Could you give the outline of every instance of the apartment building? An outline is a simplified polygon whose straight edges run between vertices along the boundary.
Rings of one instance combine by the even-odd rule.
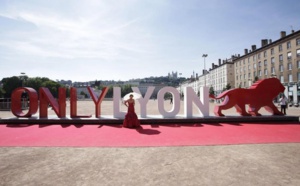
[[[177,88],[181,93],[182,94],[184,86],[185,87],[191,87],[194,89],[195,93],[199,94],[200,88],[205,86],[210,88],[211,87],[212,87],[216,95],[221,93],[228,84],[229,84],[233,89],[235,84],[234,81],[235,73],[234,69],[234,65],[233,60],[238,57],[236,56],[232,56],[232,58],[221,61],[219,58],[218,65],[213,64],[212,62],[212,66],[213,67],[208,70],[203,70],[202,72],[203,74],[198,77],[198,75],[195,79],[195,80],[182,83],[180,87],[178,88]]]
[[[252,85],[253,82],[259,79],[263,79],[273,77],[278,78],[285,87],[286,88],[284,94],[288,97],[290,101],[297,103],[299,102],[300,94],[300,31],[292,31],[288,36],[284,30],[280,34],[280,39],[274,41],[265,39],[261,40],[261,47],[256,49],[256,45],[252,45],[250,50],[244,48],[244,55],[234,60],[235,76],[235,87],[239,87],[246,88]]]
[[[234,69],[234,65],[233,60],[238,57],[236,56],[232,56],[232,58],[224,60],[222,63],[220,58],[218,66],[213,63],[209,73],[209,84],[211,88],[212,86],[214,90],[216,95],[220,94],[226,87],[228,84],[232,87],[230,88],[234,88],[235,83],[234,82],[235,72]]]
[[[216,94],[221,93],[228,83],[233,88],[247,88],[251,86],[254,81],[261,79],[269,78],[271,77],[279,79],[286,89],[284,93],[289,100],[295,103],[300,103],[300,30],[296,32],[292,30],[290,34],[287,35],[285,31],[280,31],[280,38],[275,41],[265,39],[261,40],[261,47],[257,49],[256,45],[252,45],[250,50],[244,48],[244,55],[234,55],[229,59],[223,60],[223,63],[219,58],[219,65],[212,64],[212,68],[208,70],[203,70],[203,73],[193,81],[182,83],[178,90],[182,92],[183,87],[193,87],[194,91],[197,93],[202,86],[213,87]]]

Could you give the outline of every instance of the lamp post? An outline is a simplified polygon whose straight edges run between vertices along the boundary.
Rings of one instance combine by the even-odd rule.
[[[24,87],[24,79],[26,75],[26,73],[24,72],[19,73],[22,74],[20,76],[21,82],[21,86]]]
[[[207,54],[203,54],[202,56],[204,59],[204,85],[206,88],[206,76],[205,73],[206,75],[206,71],[205,58],[209,55]]]
[[[182,73],[179,73],[179,80],[180,92],[179,90],[180,94],[180,100],[182,98],[181,85],[181,77]]]

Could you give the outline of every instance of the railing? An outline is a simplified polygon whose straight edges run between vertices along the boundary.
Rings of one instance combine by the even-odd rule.
[[[11,110],[11,99],[9,98],[0,98],[0,110],[4,111],[8,110]],[[26,98],[22,98],[21,100],[22,104],[22,109],[27,109],[28,107],[28,100]]]

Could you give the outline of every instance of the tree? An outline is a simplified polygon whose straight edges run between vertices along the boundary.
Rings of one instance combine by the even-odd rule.
[[[62,85],[54,81],[44,77],[42,79],[41,77],[29,78],[26,76],[17,77],[19,76],[12,76],[14,77],[4,78],[2,80],[3,85],[2,89],[3,97],[7,98],[11,97],[12,92],[17,88],[20,87],[24,86],[25,87],[30,87],[34,89],[38,92],[40,87],[45,87],[49,89],[53,96],[54,97],[58,97],[58,88],[61,87],[62,87]]]
[[[213,87],[211,86],[209,90],[209,94],[211,95],[215,95],[215,92]]]
[[[1,80],[3,84],[2,92],[4,92],[4,97],[6,98],[10,98],[13,91],[14,90],[17,88],[22,86],[22,82],[20,78],[16,76],[12,76],[14,77],[4,78]]]
[[[85,92],[81,91],[80,94],[81,95],[85,96],[83,97],[86,98],[87,98],[87,94]]]
[[[231,89],[231,85],[229,83],[226,85],[227,86],[223,88],[222,92],[227,91],[225,90],[230,90]]]
[[[121,87],[121,95],[122,97],[131,92],[132,92],[132,88],[131,87],[133,86],[129,85],[125,85]]]
[[[112,98],[113,96],[113,86],[112,85],[108,87],[108,90],[106,96],[108,98]]]

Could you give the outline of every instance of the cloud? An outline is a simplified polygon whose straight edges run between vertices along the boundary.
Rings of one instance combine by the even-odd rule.
[[[99,4],[97,13],[94,6],[92,9],[93,14],[85,12],[78,13],[77,7],[73,7],[75,10],[74,14],[63,14],[63,11],[46,10],[40,11],[36,9],[16,11],[1,13],[2,16],[35,26],[33,30],[24,32],[23,33],[19,30],[15,30],[16,38],[12,37],[8,40],[4,40],[0,41],[1,45],[10,47],[20,53],[25,53],[29,55],[44,57],[77,58],[96,58],[108,60],[115,60],[119,54],[138,55],[141,53],[147,53],[151,50],[151,41],[146,37],[147,33],[146,29],[138,24],[143,20],[139,17],[123,18],[123,14],[120,14],[106,11],[100,12],[109,5]],[[16,35],[21,35],[27,37],[21,38]],[[84,3],[86,7],[91,7]],[[91,3],[94,4],[93,0]]]

